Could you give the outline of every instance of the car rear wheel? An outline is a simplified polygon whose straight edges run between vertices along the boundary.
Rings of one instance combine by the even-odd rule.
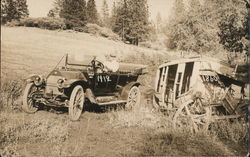
[[[133,86],[130,90],[128,96],[127,102],[125,108],[128,109],[133,109],[135,107],[140,105],[140,101],[141,97],[140,89],[136,86]]]
[[[83,109],[84,101],[84,91],[82,87],[83,86],[77,85],[73,90],[70,97],[69,106],[69,116],[72,121],[75,121],[79,119]]]
[[[34,83],[30,83],[26,85],[23,95],[23,101],[22,108],[25,112],[30,113],[35,113],[38,109],[38,105],[34,99],[33,98],[34,93],[37,91],[37,88]]]

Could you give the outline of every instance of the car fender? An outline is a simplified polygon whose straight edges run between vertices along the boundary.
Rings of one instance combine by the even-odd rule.
[[[73,84],[79,84],[83,86],[83,88],[87,88],[88,83],[87,83],[85,79],[69,79],[71,80],[67,80],[64,85],[64,88],[69,88],[73,86],[75,85]]]
[[[130,89],[134,86],[138,86],[142,85],[138,82],[131,82],[129,83],[125,86],[124,87],[121,92],[121,98],[122,100],[126,100],[128,96]]]

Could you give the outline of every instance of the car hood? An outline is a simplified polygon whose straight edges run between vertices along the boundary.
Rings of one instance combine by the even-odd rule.
[[[60,79],[64,79],[68,82],[77,81],[75,80],[80,80],[87,81],[87,79],[83,73],[84,72],[78,71],[65,71],[57,70],[53,70],[48,76],[46,80],[47,80],[47,84],[56,84],[59,78]]]

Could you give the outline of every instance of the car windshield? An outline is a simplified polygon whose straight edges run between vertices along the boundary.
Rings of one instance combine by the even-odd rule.
[[[89,55],[85,55],[77,54],[75,55],[67,55],[66,62],[67,65],[75,65],[84,66],[88,66],[92,63],[91,62],[94,58],[94,56]]]

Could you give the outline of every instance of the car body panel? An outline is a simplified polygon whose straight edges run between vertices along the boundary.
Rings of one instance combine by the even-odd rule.
[[[70,58],[67,54],[64,66],[58,67],[51,71],[45,79],[43,79],[44,83],[42,85],[43,95],[39,96],[47,100],[43,102],[63,102],[58,104],[63,104],[64,101],[67,107],[67,100],[69,100],[72,91],[75,86],[81,85],[86,93],[84,98],[88,99],[92,103],[100,102],[100,100],[115,100],[117,103],[121,100],[127,100],[128,93],[131,87],[141,85],[137,81],[139,76],[146,73],[145,68],[146,70],[146,65],[123,63],[119,63],[120,67],[116,72],[100,70],[99,72],[95,69],[98,62],[95,57],[89,58],[90,57],[84,58]],[[29,80],[32,81],[39,80],[40,76],[36,75],[32,75]],[[98,97],[103,97],[99,99]],[[83,60],[81,63],[81,59]]]

